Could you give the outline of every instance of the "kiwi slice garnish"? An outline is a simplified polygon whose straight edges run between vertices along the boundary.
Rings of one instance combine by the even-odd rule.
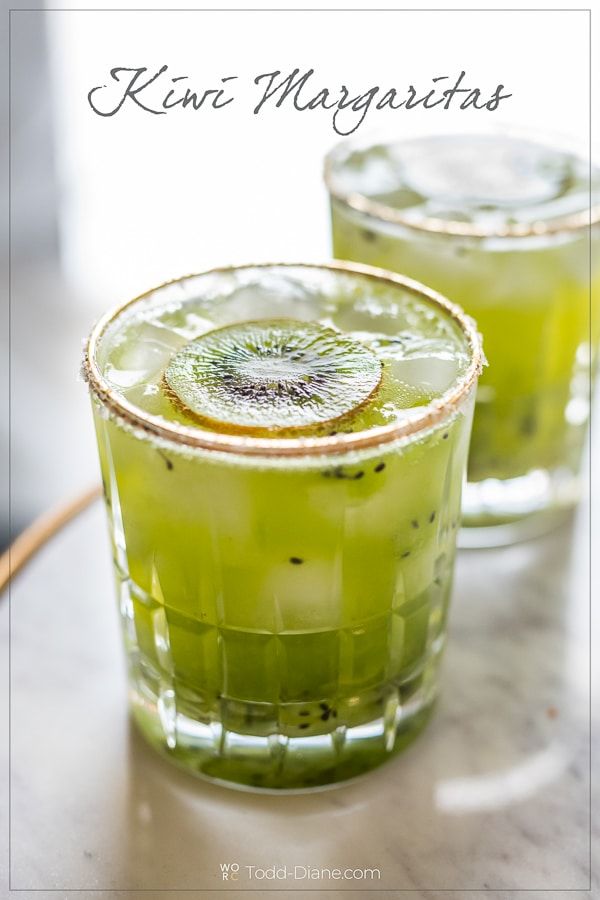
[[[307,431],[348,416],[367,402],[380,383],[383,364],[369,347],[334,330],[315,323],[288,319],[267,319],[238,323],[207,332],[183,347],[173,356],[163,376],[168,395],[187,414],[211,429],[256,434]]]

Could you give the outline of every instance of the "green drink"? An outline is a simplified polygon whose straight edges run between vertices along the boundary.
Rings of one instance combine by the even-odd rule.
[[[591,186],[589,165],[572,154],[511,137],[454,136],[425,138],[362,147],[349,142],[339,145],[328,157],[326,177],[332,198],[334,256],[380,266],[422,280],[463,306],[478,321],[490,366],[479,384],[463,508],[466,545],[503,543],[544,530],[578,498],[578,475],[588,416],[590,379],[595,366],[600,323],[600,233],[597,222],[600,193],[600,174],[594,169]],[[589,320],[593,302],[596,314]]]
[[[422,287],[379,272],[342,266],[258,266],[216,271],[170,283],[131,302],[97,324],[87,347],[84,369],[91,390],[130,675],[133,716],[151,744],[199,776],[258,789],[302,789],[341,781],[374,767],[409,742],[425,723],[435,696],[437,667],[443,646],[475,386],[481,363],[477,333],[458,308]]]

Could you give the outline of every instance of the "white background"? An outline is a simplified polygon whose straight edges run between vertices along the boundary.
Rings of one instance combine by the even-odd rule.
[[[103,296],[104,305],[170,277],[218,264],[260,260],[326,258],[330,253],[326,196],[321,179],[323,154],[336,140],[330,111],[296,112],[288,101],[278,110],[270,104],[257,117],[251,112],[261,92],[252,82],[262,72],[314,69],[312,93],[327,85],[336,96],[342,83],[357,95],[376,85],[397,88],[403,98],[410,83],[422,94],[431,89],[433,76],[449,75],[447,86],[465,69],[465,84],[480,87],[487,97],[502,82],[513,96],[501,103],[497,112],[452,109],[369,110],[359,134],[386,126],[404,137],[419,131],[484,130],[506,124],[563,133],[586,145],[588,136],[588,16],[586,12],[487,11],[435,12],[396,11],[392,12],[55,12],[50,15],[60,140],[58,145],[63,191],[64,258],[83,291]],[[108,82],[110,69],[116,66],[159,68],[167,62],[170,75],[187,75],[197,89],[220,86],[220,77],[236,74],[235,101],[223,110],[178,108],[163,116],[151,116],[128,102],[112,119],[93,114],[85,97],[90,87]]]

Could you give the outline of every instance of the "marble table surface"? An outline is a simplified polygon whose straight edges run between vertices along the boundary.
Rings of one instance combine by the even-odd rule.
[[[125,892],[145,890],[143,895],[204,896],[228,890],[293,891],[347,895],[341,891],[404,891],[397,896],[514,897],[513,891],[565,892],[564,897],[589,896],[591,839],[598,831],[597,820],[590,830],[589,510],[584,504],[570,521],[543,538],[509,548],[460,552],[453,603],[450,639],[443,666],[443,692],[431,725],[409,750],[379,770],[342,788],[298,796],[250,795],[201,782],[171,767],[144,744],[128,723],[124,672],[103,510],[98,501],[52,539],[14,580],[12,592],[12,733],[10,882],[16,897],[66,897],[73,889],[90,898],[127,896]],[[339,881],[306,877],[306,869],[376,869],[371,878]],[[297,878],[266,880],[258,870],[286,866]],[[3,648],[8,645],[8,603],[0,600],[0,623]],[[237,880],[224,880],[223,865],[238,864]]]

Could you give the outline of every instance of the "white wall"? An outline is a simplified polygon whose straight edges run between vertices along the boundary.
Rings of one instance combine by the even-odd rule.
[[[63,184],[62,222],[66,265],[79,288],[104,306],[166,278],[223,263],[265,259],[324,258],[329,255],[328,210],[321,179],[322,157],[336,139],[329,112],[295,112],[290,105],[252,115],[258,92],[252,77],[266,71],[314,68],[315,91],[321,84],[337,91],[342,82],[357,94],[376,84],[405,91],[410,83],[425,93],[434,76],[467,72],[466,82],[491,92],[500,81],[514,95],[495,112],[433,109],[369,111],[359,133],[386,126],[405,136],[420,130],[478,130],[507,124],[564,133],[586,144],[588,135],[588,16],[586,12],[494,11],[446,12],[406,11],[384,12],[50,12],[59,119],[58,146]],[[167,62],[170,75],[188,75],[193,86],[214,87],[224,75],[238,75],[236,101],[223,110],[175,110],[164,116],[152,116],[128,102],[115,117],[102,118],[92,112],[85,96],[90,87],[107,82],[109,69],[117,65],[158,67]]]

